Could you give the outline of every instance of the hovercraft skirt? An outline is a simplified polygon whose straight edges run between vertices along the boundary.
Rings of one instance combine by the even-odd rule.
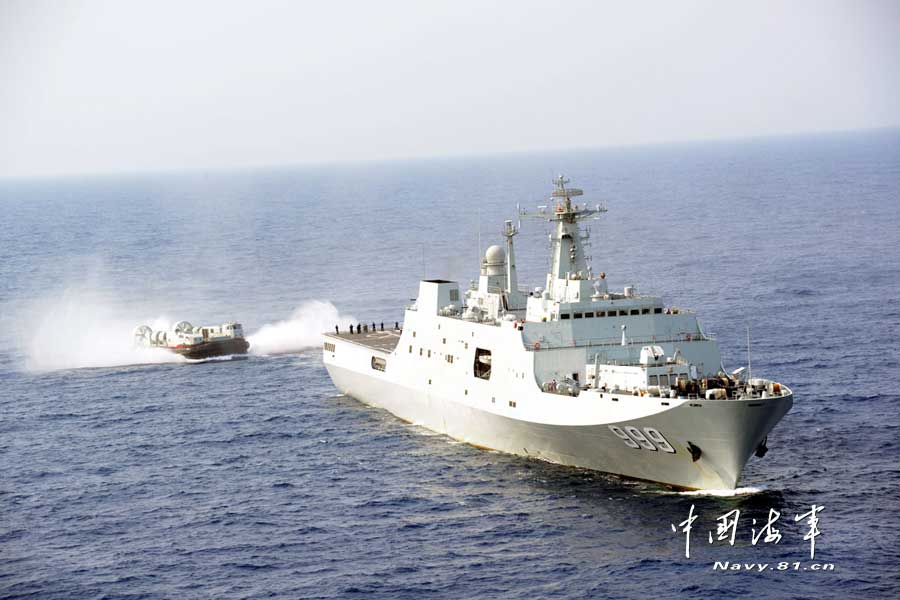
[[[215,357],[239,354],[246,354],[250,345],[244,338],[235,338],[237,339],[217,340],[184,347],[178,347],[170,348],[171,351],[181,355],[189,359],[203,359]]]

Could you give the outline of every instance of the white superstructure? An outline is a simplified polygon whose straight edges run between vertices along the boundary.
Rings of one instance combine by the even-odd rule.
[[[338,390],[369,404],[382,407],[404,419],[481,447],[693,489],[734,488],[750,455],[764,455],[766,436],[792,406],[792,393],[786,386],[765,379],[745,377],[746,369],[724,374],[717,342],[701,330],[694,313],[666,307],[659,297],[639,293],[633,286],[616,293],[608,289],[605,273],[594,274],[583,251],[588,232],[578,225],[606,211],[572,203],[581,193],[560,176],[548,206],[531,215],[551,222],[551,266],[543,288],[518,289],[513,239],[518,229],[508,220],[504,230],[505,246],[489,246],[482,260],[479,280],[463,291],[455,281],[422,280],[416,302],[406,309],[403,330],[325,334],[324,363]]]

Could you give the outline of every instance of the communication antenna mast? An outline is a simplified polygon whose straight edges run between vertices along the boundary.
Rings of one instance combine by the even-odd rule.
[[[747,327],[747,348],[748,370],[748,382],[752,377],[751,351],[751,343],[750,326],[748,322]]]
[[[477,244],[478,248],[477,257],[477,263],[479,266],[479,272],[482,265],[482,247],[481,240],[480,217],[480,206],[477,211]]]

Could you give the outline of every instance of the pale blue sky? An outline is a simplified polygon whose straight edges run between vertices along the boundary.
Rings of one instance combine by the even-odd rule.
[[[0,1],[0,177],[314,163],[606,146],[896,126],[900,125],[900,1],[627,2],[344,2]]]

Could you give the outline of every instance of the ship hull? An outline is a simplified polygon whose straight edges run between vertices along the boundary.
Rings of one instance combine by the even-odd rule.
[[[343,393],[369,405],[385,409],[400,418],[478,447],[654,482],[685,489],[733,489],[738,485],[742,469],[756,448],[792,406],[792,395],[759,400],[711,400],[671,401],[671,408],[642,416],[633,413],[625,420],[614,420],[575,425],[545,423],[523,420],[477,408],[466,402],[400,384],[326,362],[326,367],[337,388]],[[673,452],[629,447],[609,426],[651,428],[663,433]],[[699,458],[689,450],[691,445],[700,450]]]
[[[249,344],[244,338],[233,338],[235,339],[218,340],[182,347],[169,348],[169,350],[186,358],[194,360],[233,355],[246,354],[249,348]]]

